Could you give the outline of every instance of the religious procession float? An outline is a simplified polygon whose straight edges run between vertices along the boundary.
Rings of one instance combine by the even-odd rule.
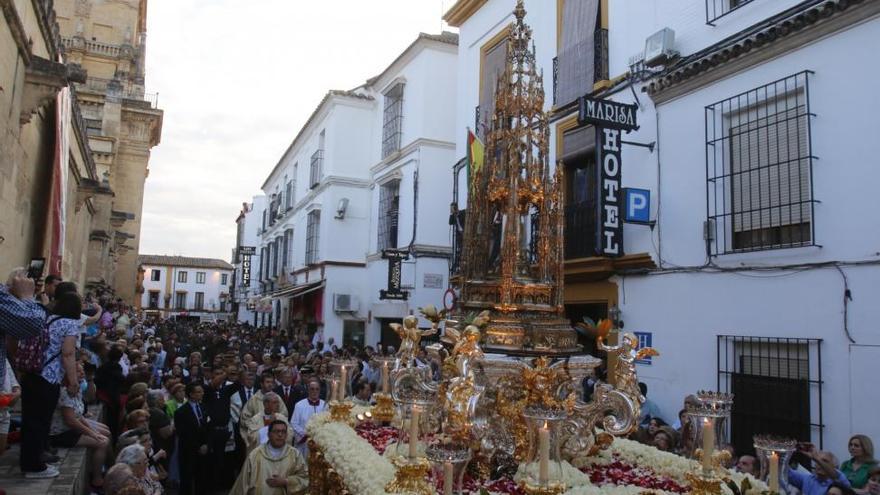
[[[779,492],[780,465],[787,456],[770,442],[757,450],[770,484],[723,468],[730,454],[719,448],[725,440],[733,396],[702,391],[688,413],[692,425],[689,457],[668,453],[624,438],[637,429],[643,397],[639,391],[635,362],[658,353],[650,348],[638,349],[638,341],[632,333],[619,333],[607,319],[589,329],[599,349],[616,359],[607,384],[599,383],[585,402],[582,382],[595,374],[602,361],[583,352],[563,308],[563,229],[562,166],[551,171],[548,158],[549,131],[542,78],[535,65],[535,50],[521,0],[515,8],[505,71],[498,78],[494,113],[487,135],[485,166],[472,170],[459,281],[460,298],[451,312],[430,307],[419,309],[433,327],[418,329],[418,318],[410,315],[394,327],[403,342],[396,356],[378,358],[371,364],[381,370],[381,389],[372,408],[357,407],[345,400],[356,361],[333,362],[328,412],[315,415],[308,425],[310,491],[314,494],[451,494],[478,493],[612,495],[680,493],[750,495]],[[413,363],[423,337],[442,332],[441,342],[427,347],[431,357],[442,363],[439,381]]]

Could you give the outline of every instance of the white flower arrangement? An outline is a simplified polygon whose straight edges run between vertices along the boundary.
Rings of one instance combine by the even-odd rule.
[[[558,463],[550,463],[549,475],[554,479],[560,481],[567,486],[577,486],[590,485],[590,480],[588,476],[566,461]],[[527,478],[538,479],[539,467],[537,462],[520,464],[513,480],[518,483],[529,479]]]
[[[307,434],[322,449],[325,460],[336,470],[345,481],[346,488],[356,495],[376,495],[385,494],[385,485],[394,478],[396,470],[390,461],[379,455],[369,443],[363,439],[347,424],[329,421],[329,414],[319,414],[312,417],[307,427]]]
[[[396,470],[390,459],[396,455],[396,444],[390,443],[383,457],[349,425],[330,420],[330,414],[325,412],[314,415],[307,426],[307,434],[322,449],[325,459],[343,478],[347,489],[355,495],[378,495],[386,493],[384,487],[394,478]],[[609,484],[598,486],[591,484],[588,476],[581,472],[579,468],[613,463],[615,456],[628,465],[648,467],[659,476],[666,477],[683,484],[687,483],[685,475],[690,472],[698,472],[699,464],[695,461],[623,438],[616,438],[609,450],[602,451],[594,457],[576,459],[572,464],[562,462],[562,481],[570,488],[565,495],[639,495],[647,490],[641,487]],[[751,476],[730,471],[724,475],[740,487],[746,478],[752,486],[742,495],[760,495],[768,490],[767,485]],[[520,466],[514,480],[519,482],[530,470],[535,471],[537,467],[533,464]],[[678,495],[666,491],[651,489],[652,493],[664,495]],[[363,412],[368,408],[355,408],[351,411],[353,416]],[[732,495],[728,487],[722,484],[725,495]]]

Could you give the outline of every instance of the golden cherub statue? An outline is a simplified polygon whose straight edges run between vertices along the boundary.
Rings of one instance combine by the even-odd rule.
[[[390,324],[391,328],[396,332],[401,339],[401,345],[397,355],[405,367],[411,367],[417,351],[420,346],[421,337],[430,336],[437,332],[437,329],[433,327],[427,330],[422,330],[418,328],[418,317],[410,315],[403,319],[403,325],[395,323]]]
[[[638,348],[638,339],[634,334],[627,332],[620,335],[621,345],[609,346],[604,343],[604,338],[601,334],[596,339],[598,348],[610,354],[617,354],[618,360],[614,374],[616,381],[615,388],[637,400],[640,405],[645,399],[640,392],[635,364],[637,360],[660,355],[657,350],[649,347]]]

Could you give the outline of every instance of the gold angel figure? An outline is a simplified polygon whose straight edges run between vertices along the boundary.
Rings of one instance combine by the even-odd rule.
[[[411,367],[420,346],[421,338],[435,334],[438,330],[433,327],[427,330],[422,330],[418,328],[418,317],[411,315],[403,318],[403,325],[395,323],[390,324],[391,328],[396,332],[401,339],[401,345],[397,355],[405,367]]]
[[[628,332],[621,334],[621,345],[609,346],[604,343],[602,334],[596,338],[598,348],[610,354],[617,354],[618,360],[614,374],[616,381],[616,388],[634,399],[638,399],[638,404],[644,403],[645,399],[640,392],[635,364],[637,360],[644,359],[648,357],[658,356],[659,352],[650,347],[638,348],[638,339],[634,334]]]

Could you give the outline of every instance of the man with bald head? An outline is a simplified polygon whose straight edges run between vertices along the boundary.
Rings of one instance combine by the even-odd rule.
[[[814,445],[808,443],[799,445],[799,450],[810,458],[814,464],[813,473],[804,473],[788,468],[788,480],[791,485],[799,489],[803,495],[825,495],[830,485],[834,483],[849,487],[849,482],[845,475],[837,468],[838,462],[835,456],[830,452],[817,450]]]

